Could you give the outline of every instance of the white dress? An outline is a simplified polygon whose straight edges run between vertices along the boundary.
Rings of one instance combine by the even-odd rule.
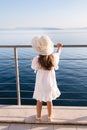
[[[36,79],[34,92],[33,97],[34,99],[46,102],[49,101],[51,101],[55,99],[61,95],[59,94],[61,94],[57,85],[55,71],[56,70],[58,69],[59,57],[58,53],[54,53],[53,55],[55,59],[56,65],[55,63],[55,67],[51,70],[38,69],[40,68],[38,62],[38,56],[33,59],[32,62],[31,68],[35,70],[36,72]]]

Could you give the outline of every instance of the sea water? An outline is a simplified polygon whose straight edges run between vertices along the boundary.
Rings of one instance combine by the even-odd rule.
[[[53,101],[54,105],[63,105],[68,106],[66,105],[75,106],[87,106],[87,79],[87,60],[82,60],[83,58],[87,58],[87,48],[63,48],[60,56],[59,69],[56,73],[57,80],[58,86],[61,92],[61,97],[56,100]],[[87,31],[85,28],[84,30],[74,29],[53,30],[49,29],[48,30],[42,29],[44,30],[0,30],[0,45],[31,45],[31,41],[34,36],[44,35],[48,35],[56,45],[57,43],[61,42],[65,45],[80,45],[87,44]],[[19,50],[18,48],[19,64],[20,84],[22,101],[21,99],[22,104],[26,104],[33,105],[36,103],[34,99],[29,100],[29,99],[24,100],[24,98],[32,98],[34,87],[35,79],[35,75],[36,75],[32,69],[31,68],[31,60],[23,60],[21,59],[26,58],[28,59],[33,57],[37,55],[36,54],[32,48],[20,48]],[[14,58],[14,50],[10,48],[0,48],[0,90],[16,90],[16,86],[15,69],[15,64],[14,60],[8,60],[5,58]],[[13,97],[17,98],[17,93],[15,92],[0,92],[0,98],[5,97],[9,97],[7,98]],[[0,100],[0,104],[17,104],[17,100],[15,99],[7,100],[3,99],[5,100]],[[26,92],[22,92],[22,90],[28,91]],[[73,60],[67,60],[65,59],[70,59],[70,58]],[[77,59],[76,61],[72,59]],[[78,100],[73,100],[75,99],[80,99]],[[55,50],[56,52],[56,47]]]

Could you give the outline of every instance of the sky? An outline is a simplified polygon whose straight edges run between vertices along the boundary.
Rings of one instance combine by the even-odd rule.
[[[66,28],[83,27],[87,27],[87,0],[0,0],[0,28],[7,28],[24,27],[49,27]]]

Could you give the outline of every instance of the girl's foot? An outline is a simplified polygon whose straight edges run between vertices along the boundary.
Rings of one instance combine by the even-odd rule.
[[[38,121],[41,121],[41,117],[36,117],[37,122]]]
[[[54,116],[52,115],[53,116],[48,116],[48,121],[52,121]]]
[[[48,121],[52,121],[52,117],[48,117]]]

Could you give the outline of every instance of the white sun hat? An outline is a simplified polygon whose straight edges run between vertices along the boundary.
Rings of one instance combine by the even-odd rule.
[[[52,41],[51,40],[48,36],[41,36],[39,37],[34,37],[32,40],[32,46],[36,52],[40,55],[48,55],[52,54],[54,50],[54,46]]]

